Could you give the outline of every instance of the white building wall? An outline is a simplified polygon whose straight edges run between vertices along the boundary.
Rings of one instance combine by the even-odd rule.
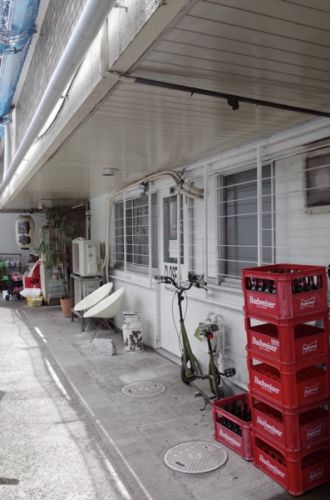
[[[140,281],[130,282],[126,280],[118,279],[114,279],[115,288],[117,289],[121,287],[125,288],[123,311],[133,312],[137,312],[140,318],[143,335],[143,340],[145,344],[155,349],[159,347],[157,344],[157,332],[158,328],[157,319],[157,294],[155,290],[145,287],[141,287]],[[122,316],[116,318],[117,324],[120,328],[122,326],[123,318]]]
[[[327,266],[330,261],[330,234],[328,230],[329,213],[307,213],[305,209],[305,190],[304,181],[305,155],[300,154],[289,158],[275,161],[275,229],[276,261]],[[205,320],[209,313],[220,315],[225,328],[225,353],[224,367],[235,366],[237,373],[235,382],[246,389],[248,378],[246,359],[246,338],[243,314],[243,296],[239,287],[217,286],[211,280],[207,291],[193,289],[188,292],[189,305],[186,317],[186,324],[192,346],[205,369],[208,361],[206,345],[199,342],[193,335],[200,321]],[[155,348],[162,346],[162,336],[166,335],[166,349],[176,356],[180,357],[180,348],[173,320],[173,316],[178,324],[177,306],[175,302],[172,310],[172,293],[163,290],[164,285],[158,285],[150,282],[148,277],[122,271],[115,271],[114,282],[116,287],[125,286],[125,308],[131,311],[137,311],[141,314],[145,343]],[[199,233],[196,239],[196,271],[201,272],[205,266],[204,237],[208,237],[208,273],[212,278],[216,272],[216,247],[217,243],[216,218],[216,171],[226,172],[243,170],[254,164],[255,152],[252,144],[247,150],[245,163],[241,150],[237,149],[237,163],[234,154],[222,169],[223,160],[214,161],[207,167],[208,201],[208,221],[206,234],[203,222],[204,203],[198,203],[195,230]],[[98,240],[102,238],[105,205],[104,198],[92,200],[92,233]],[[281,153],[281,146],[271,146],[275,158]],[[164,270],[162,261],[160,263],[160,274]],[[199,182],[202,182],[201,172],[199,168]],[[188,169],[187,175],[193,177],[193,170],[190,174]],[[304,139],[307,145],[308,135]],[[162,243],[160,237],[160,254]]]
[[[94,241],[99,241],[104,243],[105,239],[105,220],[106,200],[108,196],[104,195],[97,198],[90,199],[91,223],[91,239]]]
[[[276,226],[276,260],[279,262],[284,261],[302,264],[312,264],[326,266],[330,263],[330,233],[329,228],[330,212],[320,213],[308,213],[305,209],[305,191],[304,178],[305,156],[298,156],[293,158],[282,160],[276,162],[276,203],[277,207]]]

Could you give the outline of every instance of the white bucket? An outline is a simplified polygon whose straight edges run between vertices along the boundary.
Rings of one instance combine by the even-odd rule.
[[[143,350],[143,338],[140,321],[138,313],[134,312],[123,312],[124,320],[122,329],[123,333],[124,349],[127,352],[135,352]]]

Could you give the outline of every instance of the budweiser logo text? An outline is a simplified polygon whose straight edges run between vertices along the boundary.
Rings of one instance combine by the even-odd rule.
[[[219,434],[220,432],[221,437],[234,446],[238,448],[242,447],[241,446],[241,442],[236,439],[235,438],[231,436],[221,428]]]
[[[267,391],[271,393],[273,393],[278,394],[280,391],[280,389],[272,384],[265,381],[266,380],[261,379],[260,380],[258,376],[255,376],[254,379],[255,384],[258,385]]]
[[[316,298],[315,297],[311,297],[307,299],[302,299],[300,303],[300,310],[302,310],[308,308],[312,308],[314,307],[316,302]]]
[[[322,429],[322,425],[320,424],[315,427],[307,430],[307,439],[309,440],[314,439],[320,436],[321,434]]]
[[[282,437],[283,433],[282,431],[273,425],[268,422],[263,418],[259,416],[257,416],[257,423],[259,424],[266,430],[272,434],[274,434],[280,437]]]
[[[309,478],[309,482],[316,481],[314,480],[320,479],[323,477],[324,473],[324,467],[322,466],[317,469],[310,472]]]
[[[266,299],[261,299],[250,296],[249,299],[250,304],[256,305],[258,307],[265,308],[265,309],[269,308],[270,309],[274,309],[276,304],[275,302],[272,302]]]
[[[262,463],[276,475],[277,475],[283,478],[285,477],[285,473],[278,468],[275,464],[273,464],[266,458],[260,453],[259,456],[260,462]]]
[[[256,345],[258,347],[263,350],[275,352],[278,352],[279,342],[275,340],[274,342],[273,340],[270,342],[266,342],[253,336],[252,339],[252,344]]]
[[[318,345],[318,341],[316,340],[312,342],[311,342],[308,344],[303,344],[302,349],[302,354],[310,353],[311,352],[315,352],[317,349]]]
[[[320,384],[318,383],[313,384],[315,385],[310,386],[306,386],[304,390],[304,397],[307,397],[318,393],[320,389]]]

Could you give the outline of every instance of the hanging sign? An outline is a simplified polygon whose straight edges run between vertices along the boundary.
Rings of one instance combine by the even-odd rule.
[[[19,248],[24,249],[29,249],[33,246],[34,232],[34,221],[32,217],[28,215],[26,216],[20,215],[16,221],[16,242]]]

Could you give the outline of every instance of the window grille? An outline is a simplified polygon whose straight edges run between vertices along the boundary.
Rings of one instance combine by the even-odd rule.
[[[154,270],[158,270],[158,240],[159,236],[158,229],[158,193],[152,193],[151,196],[151,235],[152,257],[152,267]]]
[[[149,272],[149,267],[158,268],[157,225],[157,194],[154,193],[150,195],[142,195],[136,198],[115,202],[114,206],[113,243],[114,241],[112,256],[112,267],[116,269],[125,269],[131,271],[145,273]],[[151,231],[152,251],[150,256],[149,239],[149,222],[151,225]],[[150,201],[150,218],[149,215],[149,196],[151,196]]]
[[[329,206],[330,210],[330,154],[319,154],[316,156],[308,157],[306,160],[306,168],[305,172],[306,178],[306,205],[308,208]]]
[[[113,248],[112,262],[115,263],[113,267],[118,268],[124,268],[124,203],[121,201],[114,204],[114,226],[113,239],[114,243]]]
[[[207,198],[201,200],[187,196],[186,199],[187,241],[187,258],[188,270],[198,274],[203,274],[207,272],[204,268],[205,260],[205,248],[204,244],[205,240],[205,203],[207,203]],[[196,187],[203,188],[203,180],[196,180],[193,185]]]
[[[217,185],[217,198],[218,254],[218,284],[226,278],[240,278],[241,269],[258,265],[258,203],[257,180],[257,169],[253,168],[248,170],[228,175],[219,175]],[[262,236],[261,249],[261,264],[271,263],[274,259],[274,241],[273,178],[272,166],[266,164],[262,169],[261,197],[262,203],[261,232]]]
[[[187,223],[188,233],[188,250],[189,270],[197,272],[196,271],[196,220],[195,199],[188,197]]]

